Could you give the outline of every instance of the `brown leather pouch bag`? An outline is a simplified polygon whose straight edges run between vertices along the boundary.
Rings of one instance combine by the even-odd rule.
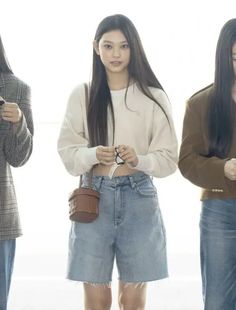
[[[99,192],[96,191],[91,188],[81,187],[79,187],[72,192],[69,197],[69,216],[70,220],[83,223],[89,223],[93,221],[98,217],[99,211],[98,205],[99,201]]]

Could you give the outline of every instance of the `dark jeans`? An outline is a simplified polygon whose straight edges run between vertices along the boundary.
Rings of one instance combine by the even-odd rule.
[[[227,199],[223,200],[217,199],[210,199],[203,202],[200,222],[201,240],[201,266],[203,290],[204,306],[205,310],[236,310],[236,199]]]
[[[0,241],[0,310],[7,310],[7,302],[10,286],[12,273],[15,254],[15,243],[16,243],[15,239],[12,240]]]

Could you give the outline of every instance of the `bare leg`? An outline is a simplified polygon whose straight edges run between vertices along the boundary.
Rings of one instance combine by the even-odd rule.
[[[110,284],[90,284],[84,283],[84,287],[85,305],[85,310],[110,310],[112,301],[111,289],[109,285]]]
[[[135,283],[126,283],[120,282],[119,285],[119,302],[120,310],[143,310],[145,309],[146,297],[147,284],[143,282]]]

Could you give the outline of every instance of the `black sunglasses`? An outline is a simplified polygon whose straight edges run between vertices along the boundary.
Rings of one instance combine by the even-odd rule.
[[[120,156],[118,150],[118,148],[115,148],[115,161],[117,165],[121,165],[126,163],[125,162]]]

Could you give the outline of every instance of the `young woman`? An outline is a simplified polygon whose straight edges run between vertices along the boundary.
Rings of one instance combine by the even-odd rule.
[[[84,282],[85,300],[85,309],[111,309],[111,292],[110,285],[114,260],[116,258],[119,275],[119,303],[121,309],[144,309],[145,305],[146,282],[161,279],[167,277],[166,248],[165,233],[157,198],[157,193],[150,176],[165,177],[176,171],[177,153],[177,142],[172,120],[168,98],[151,69],[144,52],[138,33],[131,21],[123,15],[113,15],[102,20],[98,27],[94,41],[92,80],[89,89],[89,104],[86,110],[85,89],[84,85],[79,85],[71,94],[58,142],[58,151],[65,166],[70,173],[77,176],[85,173],[84,182],[85,186],[89,180],[86,174],[93,166],[93,185],[100,193],[99,216],[92,224],[72,223],[69,248],[68,279]]]
[[[0,37],[0,128],[0,310],[7,310],[7,302],[10,285],[15,253],[15,239],[21,235],[21,230],[15,192],[11,172],[10,166],[18,167],[24,165],[30,156],[32,151],[32,145],[33,125],[30,102],[30,91],[29,87],[14,75],[10,67],[5,54],[2,42]]]
[[[200,91],[191,97],[188,102],[183,125],[182,145],[180,151],[179,167],[182,174],[194,184],[203,188],[202,197],[202,209],[200,222],[201,240],[201,265],[205,310],[231,310],[236,309],[236,245],[235,241],[236,235],[236,137],[236,58],[236,18],[227,22],[222,29],[219,38],[216,51],[215,74],[215,79],[213,84]]]

